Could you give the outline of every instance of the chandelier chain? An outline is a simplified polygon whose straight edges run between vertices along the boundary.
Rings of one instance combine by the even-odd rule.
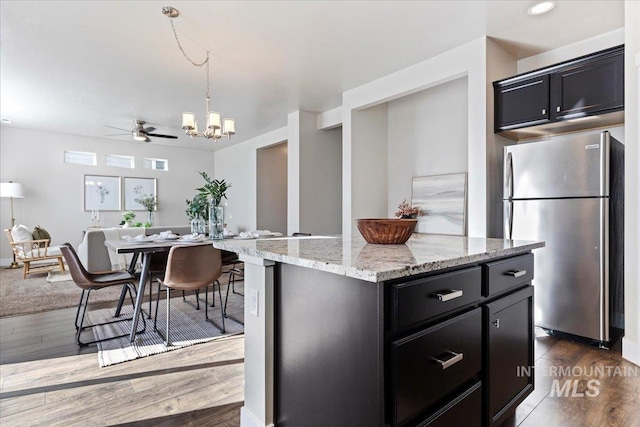
[[[193,60],[187,55],[180,42],[173,22],[173,18],[170,18],[171,26],[173,31],[174,37],[180,50],[185,58],[195,66],[200,67],[206,64],[208,64],[209,60],[209,52],[207,49],[207,57],[203,62],[199,63],[198,63]]]

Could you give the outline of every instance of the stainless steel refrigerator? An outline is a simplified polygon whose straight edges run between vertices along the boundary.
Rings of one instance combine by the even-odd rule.
[[[542,141],[505,147],[504,198],[505,237],[520,240],[544,240],[547,246],[536,252],[534,280],[535,324],[546,329],[592,339],[604,343],[612,340],[611,327],[623,329],[623,276],[624,146],[606,131],[601,133],[579,134]]]

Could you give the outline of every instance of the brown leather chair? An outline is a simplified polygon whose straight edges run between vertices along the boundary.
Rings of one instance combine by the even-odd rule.
[[[221,332],[225,334],[224,315],[222,304],[220,304],[222,327],[208,317],[208,311],[207,290],[209,285],[214,285],[214,299],[215,297],[215,284],[217,284],[220,301],[222,300],[218,279],[222,272],[221,251],[210,245],[190,245],[188,246],[175,246],[170,249],[164,278],[159,280],[159,284],[166,287],[166,305],[167,309],[166,320],[166,336],[157,328],[157,316],[160,292],[160,286],[157,293],[156,306],[156,314],[154,322],[154,329],[163,339],[167,346],[171,345],[170,334],[170,293],[171,289],[181,290],[185,291],[190,290],[205,289],[205,319],[218,328]]]
[[[118,322],[131,321],[133,318],[119,319],[98,324],[84,326],[84,320],[91,291],[101,289],[112,286],[126,286],[131,300],[132,305],[134,305],[132,293],[136,291],[133,284],[135,280],[134,276],[126,272],[89,273],[83,266],[78,257],[76,252],[70,243],[64,243],[59,247],[65,259],[74,282],[82,291],[75,321],[77,343],[81,347],[100,342],[123,337],[127,337],[130,334],[125,334],[86,342],[82,342],[80,338],[83,330]],[[80,316],[81,309],[84,304],[81,318]],[[142,315],[144,328],[146,326]]]

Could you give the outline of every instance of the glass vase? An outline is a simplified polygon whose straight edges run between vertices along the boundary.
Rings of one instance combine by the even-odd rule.
[[[216,205],[212,203],[209,206],[209,236],[210,240],[222,240],[224,237],[224,210],[223,206]]]
[[[191,233],[204,234],[206,233],[206,223],[204,219],[200,218],[198,214],[191,222]]]
[[[147,222],[149,224],[149,228],[151,226],[153,226],[154,216],[153,211],[148,211],[148,215]]]

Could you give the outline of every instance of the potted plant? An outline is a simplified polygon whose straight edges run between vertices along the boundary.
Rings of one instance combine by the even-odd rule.
[[[131,211],[127,211],[122,214],[123,216],[123,220],[119,224],[125,228],[132,227],[133,225],[133,220],[136,216],[137,215],[133,212]]]
[[[185,211],[190,220],[191,230],[192,233],[204,234],[206,231],[206,225],[205,220],[208,216],[208,202],[206,196],[203,194],[199,193],[191,200],[187,199],[186,202],[187,208]]]
[[[185,202],[187,206],[185,212],[190,220],[197,218],[203,219],[207,217],[207,213],[208,203],[206,195],[198,193],[190,200],[186,198]]]
[[[199,173],[205,181],[205,185],[196,189],[202,197],[208,198],[209,202],[209,235],[210,239],[217,240],[223,239],[224,221],[224,209],[220,204],[222,199],[226,198],[226,192],[231,185],[222,180],[211,179],[206,172],[199,172]]]
[[[206,172],[199,172],[199,173],[205,181],[205,185],[201,187],[196,189],[199,193],[207,198],[209,198],[213,201],[215,206],[219,206],[223,197],[226,199],[226,190],[233,185],[226,183],[225,179],[219,180],[211,179]]]
[[[153,223],[153,211],[156,207],[157,203],[157,199],[155,195],[148,195],[142,192],[142,186],[137,186],[139,187],[134,188],[134,192],[139,196],[133,200],[142,205],[146,209],[148,213],[148,217],[147,222],[151,226]]]

